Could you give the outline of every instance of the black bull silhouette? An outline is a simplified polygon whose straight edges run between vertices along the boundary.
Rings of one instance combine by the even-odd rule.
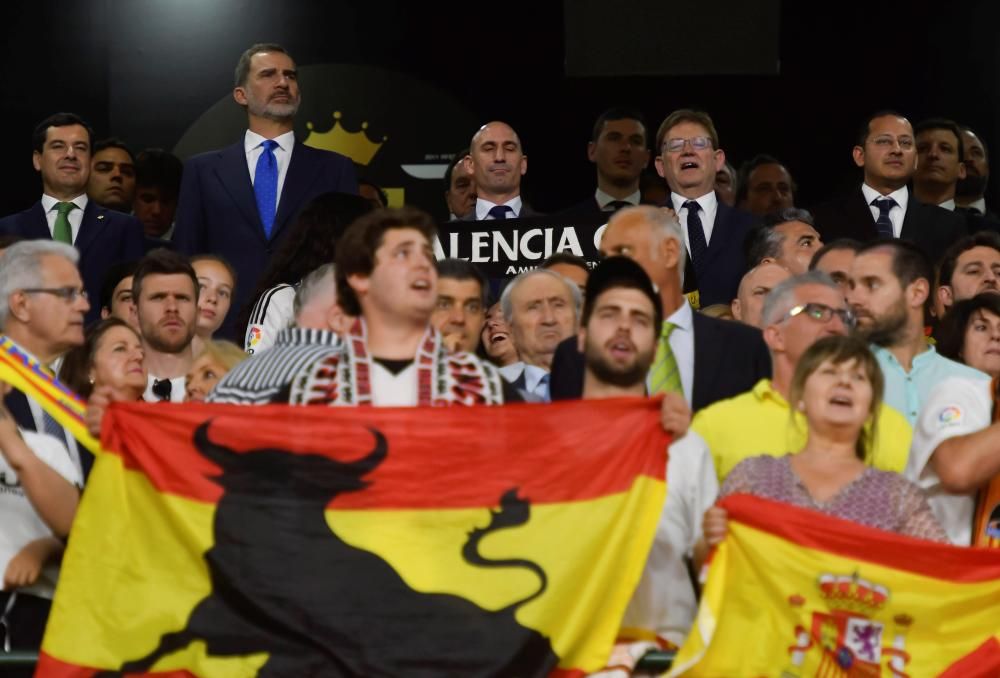
[[[208,439],[209,420],[197,428],[193,439],[198,450],[223,470],[212,479],[226,490],[216,507],[213,545],[206,553],[213,592],[195,606],[183,630],[163,634],[156,649],[146,656],[123,664],[118,671],[98,675],[117,675],[147,671],[161,658],[201,640],[210,656],[240,656],[267,652],[268,657],[257,676],[543,676],[559,661],[546,637],[518,623],[514,615],[518,608],[542,594],[548,584],[545,573],[537,564],[524,560],[488,560],[478,553],[479,542],[490,532],[527,523],[531,507],[511,489],[502,496],[500,511],[491,511],[489,526],[472,530],[461,552],[466,561],[479,567],[525,567],[541,579],[537,592],[498,611],[488,611],[457,595],[420,593],[410,588],[389,564],[376,555],[343,542],[329,527],[323,510],[336,494],[366,488],[363,478],[387,457],[386,438],[374,428],[375,449],[362,459],[347,464],[320,455],[294,454],[278,449],[255,449],[239,454]]]

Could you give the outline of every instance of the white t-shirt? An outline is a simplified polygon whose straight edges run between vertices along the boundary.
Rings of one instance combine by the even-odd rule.
[[[184,402],[186,395],[186,376],[181,376],[169,379],[171,383],[170,402],[178,403]],[[158,378],[150,373],[147,378],[147,388],[143,395],[143,400],[147,402],[160,402],[160,398],[154,392],[153,387]]]
[[[35,510],[20,485],[17,475],[0,453],[0,576],[4,573],[11,559],[27,544],[41,538],[54,535]],[[82,478],[64,444],[53,436],[22,430],[21,434],[28,447],[44,462],[69,482],[77,486],[82,486]],[[38,596],[51,599],[58,576],[58,565],[53,563],[46,566],[35,584],[18,590]]]
[[[703,515],[716,501],[719,489],[713,462],[706,443],[697,433],[691,431],[670,446],[667,470],[667,496],[652,547],[639,583],[624,615],[622,628],[652,631],[680,647],[693,624],[698,607],[693,584],[686,562],[701,537]]]
[[[937,447],[949,438],[970,434],[984,429],[991,424],[993,402],[990,392],[990,381],[950,378],[941,382],[933,391],[921,411],[916,424],[909,460],[904,475],[923,489],[933,512],[945,530],[951,543],[962,546],[970,546],[976,494],[950,494],[941,486],[940,479],[929,462]]]
[[[371,360],[371,383],[372,405],[379,407],[417,406],[418,401],[417,369],[415,360],[396,375],[376,360]]]

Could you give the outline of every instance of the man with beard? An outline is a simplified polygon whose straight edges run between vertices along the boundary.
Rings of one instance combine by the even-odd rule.
[[[670,444],[667,472],[667,494],[655,540],[639,583],[623,619],[621,641],[631,641],[656,637],[664,647],[680,645],[690,629],[697,609],[696,594],[690,574],[694,547],[700,538],[702,517],[717,495],[718,487],[712,462],[704,441],[696,433],[687,433]],[[583,398],[645,397],[646,376],[654,360],[662,317],[661,301],[650,280],[640,265],[625,257],[608,257],[593,271],[588,280],[580,330],[575,340],[585,359]]]
[[[191,342],[194,336],[197,313],[198,283],[196,274],[186,258],[172,251],[161,248],[152,251],[139,262],[133,277],[132,296],[136,309],[144,351],[144,359],[148,372],[148,386],[142,398],[147,401],[183,402],[185,393],[185,378],[193,361]]]
[[[342,155],[309,147],[294,138],[293,125],[300,101],[297,66],[284,48],[275,44],[256,44],[244,52],[237,64],[233,99],[248,112],[248,129],[241,141],[231,146],[190,158],[184,167],[173,238],[176,250],[188,255],[208,253],[223,257],[233,265],[240,283],[227,318],[218,332],[224,338],[236,338],[235,317],[248,300],[273,252],[277,250],[299,211],[315,197],[330,191],[357,194],[357,183],[353,163]]]
[[[978,135],[970,128],[960,126],[966,175],[965,179],[960,179],[956,185],[955,198],[957,209],[964,210],[968,213],[978,216],[983,216],[993,221],[998,221],[998,216],[988,209],[984,197],[989,178],[989,163],[986,145]]]
[[[444,194],[449,216],[449,222],[465,218],[474,211],[477,196],[476,191],[475,178],[467,168],[465,160],[469,153],[469,149],[462,149],[454,158],[445,173],[444,180],[445,190]]]
[[[1000,235],[990,231],[980,231],[957,241],[942,257],[939,270],[938,283],[935,298],[935,315],[939,318],[958,301],[969,299],[981,293],[1000,293]]]
[[[494,121],[482,126],[472,137],[469,154],[465,159],[465,170],[474,177],[477,195],[475,208],[462,221],[477,221],[499,219],[513,219],[535,215],[531,208],[523,202],[521,194],[521,181],[527,170],[527,157],[524,153],[520,138],[514,130],[504,122]]]
[[[905,240],[871,242],[859,251],[852,264],[847,298],[857,317],[858,333],[870,342],[885,377],[884,402],[901,412],[913,426],[924,403],[935,386],[947,377],[964,377],[970,379],[989,379],[984,373],[939,355],[925,337],[925,312],[934,273],[928,260],[919,247]]]

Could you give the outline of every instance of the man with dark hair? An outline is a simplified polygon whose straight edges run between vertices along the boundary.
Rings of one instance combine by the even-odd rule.
[[[135,260],[144,254],[141,227],[134,218],[103,207],[88,199],[86,188],[91,166],[91,129],[82,119],[72,113],[57,113],[42,121],[33,132],[33,163],[42,180],[43,194],[41,199],[25,211],[0,219],[0,233],[16,234],[27,239],[49,239],[73,245],[81,253],[79,268],[88,296],[98,299],[105,273],[110,266],[121,261]],[[87,323],[97,319],[99,311],[95,303],[86,314]]]
[[[951,211],[955,210],[955,191],[957,182],[966,177],[966,168],[964,162],[964,150],[959,127],[955,122],[940,117],[921,121],[914,129],[916,141],[917,159],[917,167],[913,177],[913,194],[916,199],[925,204],[938,206]]]
[[[989,162],[987,146],[980,136],[971,128],[964,126],[960,126],[966,177],[959,180],[956,186],[955,197],[957,207],[977,216],[984,216],[993,221],[998,221],[997,215],[988,209],[985,200],[984,195],[988,185],[989,175]]]
[[[587,158],[596,166],[597,186],[595,193],[580,203],[564,211],[561,215],[572,217],[590,217],[604,213],[611,213],[623,207],[638,205],[640,201],[640,174],[648,166],[649,156],[647,128],[642,114],[638,110],[616,107],[603,112],[596,120],[587,149]]]
[[[285,49],[275,44],[255,44],[242,54],[236,69],[233,99],[246,110],[249,126],[242,140],[234,145],[189,158],[184,169],[173,238],[177,250],[188,255],[207,253],[222,256],[234,266],[242,283],[231,305],[237,312],[247,304],[262,272],[285,236],[297,213],[314,197],[329,191],[357,194],[357,185],[353,163],[342,155],[305,146],[294,137],[294,118],[299,108],[300,96],[296,65]],[[230,313],[219,331],[219,336],[233,338],[239,333],[235,326],[235,313]]]
[[[445,259],[437,262],[438,281],[436,306],[431,316],[431,324],[440,331],[449,350],[475,354],[485,320],[489,287],[486,277],[474,263],[459,259]]]
[[[759,217],[794,206],[794,197],[796,186],[788,170],[777,158],[761,153],[742,165],[739,171],[735,206]]]
[[[942,258],[939,270],[935,302],[935,309],[941,318],[944,312],[957,302],[968,299],[985,292],[1000,293],[1000,235],[990,231],[981,231],[961,239],[945,252]]]
[[[102,285],[100,301],[100,318],[116,317],[126,322],[139,333],[139,326],[135,306],[132,296],[132,289],[133,277],[139,262],[124,262],[113,266],[109,269]]]
[[[109,138],[94,143],[90,175],[87,187],[88,197],[101,206],[127,213],[131,210],[135,192],[135,164],[133,154],[121,139]]]
[[[665,318],[660,328],[656,358],[645,382],[651,394],[672,392],[682,394],[694,411],[723,398],[731,397],[749,389],[760,379],[770,375],[770,360],[759,329],[710,317],[694,311],[681,292],[685,253],[681,228],[675,216],[666,210],[649,205],[624,209],[614,214],[603,234],[599,249],[606,256],[623,255],[635,260],[646,272],[659,292]],[[579,398],[583,387],[583,358],[573,341],[564,341],[557,349],[552,362],[551,390],[553,399]]]
[[[510,125],[500,121],[492,121],[482,126],[472,137],[469,154],[465,159],[465,170],[475,178],[477,197],[475,209],[463,220],[474,221],[501,219],[512,219],[530,216],[536,213],[523,201],[521,194],[522,178],[527,172],[527,157],[524,153],[520,138]]]
[[[865,242],[877,239],[902,239],[916,243],[928,257],[935,257],[966,232],[964,219],[937,206],[924,204],[911,195],[907,186],[917,167],[916,143],[910,121],[894,111],[881,111],[870,116],[862,126],[853,150],[853,160],[858,167],[863,169],[864,178],[861,186],[847,195],[817,208],[814,212],[817,229],[825,241],[848,237]]]
[[[195,334],[197,315],[198,283],[197,275],[185,256],[160,247],[153,250],[139,261],[133,276],[132,296],[139,324],[148,376],[147,389],[143,397],[148,401],[162,401],[183,402],[185,394],[185,378],[193,362],[191,343]]]
[[[161,246],[172,238],[183,169],[183,164],[176,156],[160,149],[147,149],[140,152],[136,159],[136,184],[135,199],[132,207],[134,216],[141,222],[148,244],[154,244]]]
[[[474,211],[477,197],[474,175],[467,169],[465,159],[469,154],[469,149],[465,148],[458,152],[454,157],[446,170],[444,178],[445,194],[445,201],[449,214],[449,221],[452,221],[465,218]]]
[[[792,207],[765,216],[758,227],[748,237],[748,248],[747,265],[752,268],[762,263],[774,262],[784,267],[793,275],[799,275],[807,271],[812,257],[823,244],[814,226],[813,218],[808,211]]]
[[[656,135],[656,170],[671,188],[669,203],[680,219],[688,261],[683,278],[685,292],[698,292],[697,298],[689,296],[696,308],[729,303],[735,297],[746,266],[743,243],[753,224],[752,216],[720,203],[714,190],[716,173],[725,165],[725,154],[719,146],[719,138],[712,120],[707,113],[686,109],[673,111],[661,124]]]
[[[846,296],[850,286],[850,270],[857,252],[864,246],[859,241],[848,238],[841,238],[825,244],[813,256],[808,267],[810,271],[817,270],[825,273],[840,286]]]
[[[590,270],[586,260],[568,252],[556,252],[545,259],[539,267],[548,269],[560,274],[572,281],[580,289],[581,294],[585,294],[585,289]]]
[[[952,376],[988,379],[987,374],[940,356],[925,338],[925,310],[930,294],[933,277],[933,270],[925,254],[914,244],[901,239],[871,242],[859,251],[853,262],[850,275],[850,287],[847,298],[857,317],[858,333],[872,344],[872,348],[885,377],[884,401],[904,415],[911,425],[915,423],[921,408],[934,386],[944,379]]]
[[[360,405],[392,406],[474,404],[503,404],[505,397],[503,381],[495,367],[468,353],[449,353],[439,331],[429,322],[437,302],[437,275],[432,246],[437,231],[429,215],[414,208],[376,210],[352,223],[338,243],[335,262],[338,302],[347,314],[360,317],[345,337],[343,351],[306,366],[291,382],[287,400],[293,404]]]

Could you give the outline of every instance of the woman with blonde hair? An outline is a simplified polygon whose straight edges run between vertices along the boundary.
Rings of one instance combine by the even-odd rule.
[[[236,365],[250,356],[240,348],[231,342],[218,340],[209,340],[204,342],[201,352],[195,358],[185,380],[186,395],[185,402],[199,402],[204,401],[208,394],[219,380]]]

